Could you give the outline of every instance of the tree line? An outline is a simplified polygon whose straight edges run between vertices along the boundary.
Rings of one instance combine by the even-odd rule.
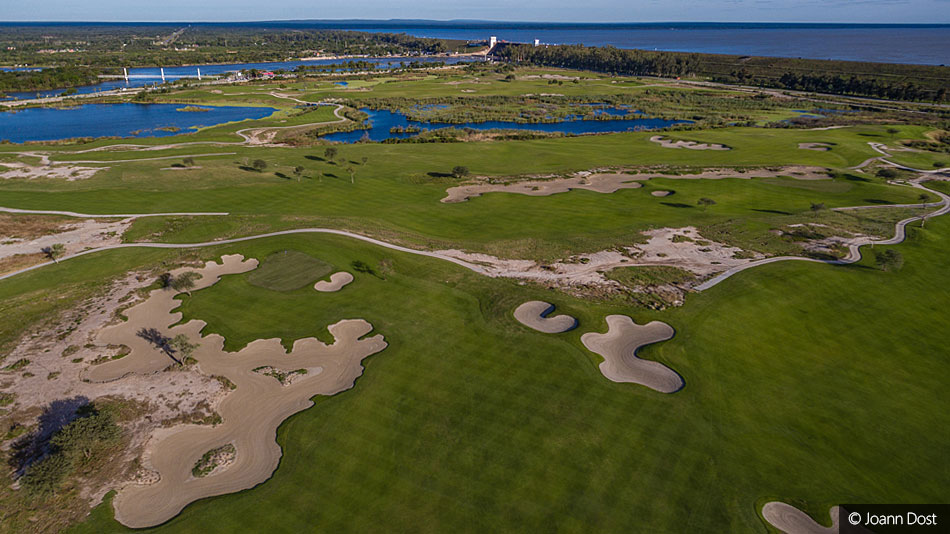
[[[494,53],[498,58],[515,63],[586,70],[625,75],[671,77],[700,76],[724,83],[734,83],[786,89],[881,98],[939,102],[948,100],[947,89],[950,85],[950,67],[786,58],[738,56],[677,52],[667,52],[570,45],[536,47],[518,44],[503,44]]]
[[[44,90],[93,84],[98,82],[97,75],[101,72],[97,69],[85,67],[67,66],[33,71],[20,71],[0,72],[0,93],[9,92],[23,92]]]

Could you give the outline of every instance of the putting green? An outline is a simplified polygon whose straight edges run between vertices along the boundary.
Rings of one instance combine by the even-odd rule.
[[[266,258],[255,272],[248,277],[248,283],[256,286],[275,291],[292,291],[312,283],[316,280],[325,276],[334,269],[331,265],[310,255],[294,250],[284,250],[275,252]]]

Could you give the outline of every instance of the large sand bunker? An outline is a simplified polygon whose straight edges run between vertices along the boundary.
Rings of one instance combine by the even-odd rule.
[[[181,425],[156,431],[149,441],[142,459],[143,476],[120,490],[114,501],[116,518],[125,525],[136,528],[153,526],[171,519],[190,503],[202,498],[248,489],[266,480],[278,466],[281,450],[275,441],[276,429],[287,417],[312,405],[311,398],[316,395],[332,395],[351,387],[362,373],[362,360],[388,346],[381,335],[361,339],[373,330],[372,325],[360,319],[341,321],[327,328],[336,341],[331,345],[326,345],[314,338],[296,340],[290,353],[286,352],[279,339],[256,340],[237,353],[224,352],[224,338],[218,335],[200,336],[205,322],[194,320],[180,326],[168,327],[181,319],[181,313],[171,313],[178,306],[173,289],[156,289],[151,292],[147,300],[125,311],[128,321],[101,330],[95,341],[100,344],[124,345],[132,349],[125,357],[92,367],[84,374],[90,382],[117,381],[130,374],[147,375],[159,372],[185,359],[171,350],[168,340],[182,334],[194,347],[191,355],[203,375],[222,377],[235,386],[215,407],[223,422],[216,425]],[[224,275],[250,271],[258,265],[255,259],[246,260],[240,255],[222,256],[221,263],[208,262],[202,269],[181,268],[171,272],[177,277],[189,272],[199,274],[194,290],[214,285]],[[234,448],[225,461],[194,477],[192,470],[207,452]]]
[[[489,184],[469,185],[452,187],[447,190],[447,196],[440,201],[447,203],[461,202],[473,197],[489,192],[498,192],[515,193],[533,196],[546,196],[578,189],[586,190],[600,193],[612,193],[622,189],[633,189],[642,187],[638,177],[624,174],[589,174],[567,178],[551,180],[540,180],[517,182],[509,184]]]
[[[336,342],[328,346],[313,338],[296,340],[291,353],[286,353],[279,339],[256,340],[238,353],[228,353],[223,350],[224,338],[215,334],[204,338],[194,356],[203,372],[228,378],[237,386],[217,407],[224,422],[214,427],[187,425],[161,431],[154,436],[146,451],[142,466],[159,473],[159,480],[151,485],[130,485],[120,491],[114,501],[116,519],[128,527],[139,528],[158,525],[177,515],[186,505],[199,499],[252,488],[269,478],[278,466],[281,450],[275,439],[276,431],[281,422],[291,415],[312,406],[311,396],[332,395],[352,387],[363,371],[362,360],[388,346],[381,335],[360,339],[374,328],[364,320],[344,320],[328,327]],[[235,450],[233,462],[217,468],[209,475],[199,478],[192,476],[192,469],[206,452],[231,444]],[[255,372],[260,366],[269,366],[288,372],[306,368],[302,377],[286,385],[273,377]]]
[[[580,189],[606,194],[613,193],[622,189],[634,189],[642,187],[642,182],[656,178],[681,180],[698,179],[721,179],[734,178],[745,179],[787,176],[801,180],[812,180],[831,179],[828,170],[820,167],[798,166],[787,166],[778,168],[748,169],[733,169],[727,168],[707,169],[700,172],[681,174],[672,174],[660,172],[637,172],[632,169],[626,172],[598,172],[582,171],[571,177],[566,178],[532,179],[525,181],[513,181],[509,183],[491,183],[488,178],[482,177],[474,179],[479,183],[449,187],[446,191],[447,196],[440,200],[444,203],[453,203],[462,202],[485,193],[495,192],[514,193],[532,196],[545,196]]]
[[[662,147],[676,149],[684,148],[694,150],[705,150],[724,151],[731,150],[731,148],[725,145],[720,144],[704,143],[683,140],[673,141],[663,136],[652,136],[649,141],[660,144]]]
[[[827,143],[822,143],[819,142],[815,143],[799,143],[798,148],[803,150],[822,151],[827,151],[831,150],[831,145]]]
[[[566,315],[548,316],[554,311],[555,306],[549,303],[541,301],[528,301],[517,307],[514,312],[514,317],[523,324],[535,330],[545,333],[560,333],[568,331],[577,326],[577,320],[573,317]]]
[[[324,281],[322,280],[315,283],[314,289],[320,292],[334,292],[338,291],[353,281],[354,279],[353,275],[348,272],[342,271],[331,274],[329,281]]]
[[[833,525],[829,527],[823,526],[814,521],[811,517],[795,507],[782,502],[773,501],[765,504],[762,509],[762,517],[775,528],[787,534],[837,534],[839,530],[838,525],[838,506],[832,507],[830,513]]]
[[[92,367],[83,375],[84,379],[96,382],[115,380],[132,373],[145,374],[159,372],[176,362],[168,352],[157,349],[152,341],[137,334],[143,329],[156,329],[163,337],[170,338],[183,333],[190,338],[196,338],[205,324],[200,321],[191,321],[184,325],[169,327],[181,320],[181,313],[171,313],[181,303],[175,299],[177,292],[170,289],[155,289],[146,301],[125,311],[128,320],[120,324],[103,329],[96,338],[96,343],[103,345],[126,345],[132,350],[124,358]],[[221,263],[209,262],[200,270],[185,268],[172,271],[172,276],[179,276],[186,272],[197,272],[201,277],[195,281],[194,290],[199,290],[213,285],[224,275],[247,272],[257,267],[258,263],[255,259],[244,260],[243,255],[224,255]]]
[[[611,315],[606,318],[608,326],[607,334],[587,333],[582,336],[581,340],[585,347],[603,357],[600,369],[606,378],[615,382],[629,382],[643,385],[663,393],[674,393],[683,387],[683,380],[675,371],[658,362],[641,359],[635,355],[639,348],[646,345],[671,339],[675,331],[666,323],[654,321],[644,325],[637,325],[630,317],[622,315]]]

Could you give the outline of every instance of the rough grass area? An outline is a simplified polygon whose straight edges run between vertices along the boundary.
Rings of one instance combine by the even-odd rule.
[[[610,279],[616,280],[625,286],[631,288],[669,284],[673,285],[682,284],[696,279],[695,275],[683,269],[669,266],[646,266],[644,267],[631,267],[614,269],[605,274]]]
[[[66,217],[43,215],[27,215],[0,213],[0,241],[10,238],[16,238],[26,240],[31,240],[43,236],[60,232],[67,223],[79,222],[80,220]]]
[[[213,471],[224,462],[229,461],[234,455],[236,451],[234,445],[229,443],[221,447],[207,451],[196,463],[192,470],[192,476],[199,478],[205,477]]]
[[[272,254],[263,261],[261,266],[248,277],[248,282],[253,285],[276,291],[290,291],[299,289],[327,275],[332,271],[333,267],[329,264],[311,256],[295,250],[284,250]]]

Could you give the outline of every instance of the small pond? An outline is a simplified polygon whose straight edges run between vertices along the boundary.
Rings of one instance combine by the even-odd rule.
[[[580,115],[571,115],[567,120],[551,123],[522,123],[507,121],[494,121],[461,123],[425,122],[409,120],[403,113],[384,110],[373,111],[365,108],[361,110],[369,114],[370,129],[333,133],[322,136],[325,140],[347,143],[357,142],[367,135],[371,141],[382,141],[393,138],[403,139],[413,137],[419,133],[392,133],[390,129],[407,127],[432,130],[443,128],[469,128],[479,130],[501,129],[567,133],[571,134],[612,133],[664,128],[676,124],[692,123],[691,121],[650,118],[637,113],[614,109],[599,111],[615,116],[632,117],[607,120],[583,120]]]

